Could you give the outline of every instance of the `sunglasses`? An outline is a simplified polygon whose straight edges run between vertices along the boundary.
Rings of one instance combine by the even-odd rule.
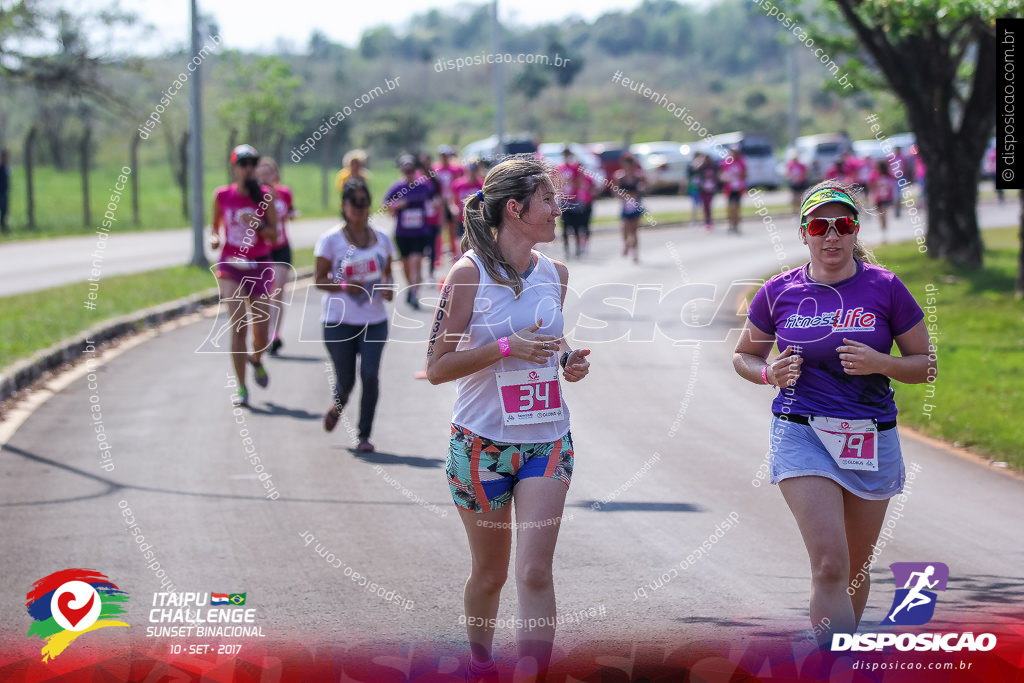
[[[257,158],[249,157],[241,159],[236,162],[240,167],[256,167],[258,162]]]
[[[363,196],[358,197],[350,198],[346,199],[346,201],[351,204],[353,208],[360,209],[364,209],[369,207],[371,203],[370,198]]]
[[[848,235],[853,233],[859,227],[859,219],[846,216],[831,218],[814,218],[802,224],[810,236],[821,236],[826,234],[830,228],[834,227],[838,235]]]

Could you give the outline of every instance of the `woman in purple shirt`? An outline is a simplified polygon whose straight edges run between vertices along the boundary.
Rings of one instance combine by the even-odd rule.
[[[384,199],[384,206],[395,218],[395,240],[401,259],[404,274],[408,284],[406,296],[407,303],[415,310],[419,310],[418,288],[422,280],[422,258],[434,240],[432,229],[427,220],[427,203],[432,201],[436,192],[429,176],[416,176],[416,158],[407,154],[399,158],[398,165],[403,177],[389,188]]]
[[[774,401],[770,445],[771,482],[778,485],[797,522],[810,558],[812,580],[809,615],[822,645],[831,642],[831,633],[854,633],[867,601],[872,552],[885,516],[888,500],[902,492],[905,475],[895,418],[897,413],[890,378],[905,383],[933,382],[937,372],[922,310],[896,275],[882,268],[859,240],[858,206],[849,187],[829,180],[808,190],[801,205],[800,237],[811,255],[807,265],[772,277],[755,295],[733,359],[735,370],[750,383],[771,385],[780,389]],[[768,358],[776,342],[783,351],[769,362]],[[901,355],[889,355],[895,341]]]

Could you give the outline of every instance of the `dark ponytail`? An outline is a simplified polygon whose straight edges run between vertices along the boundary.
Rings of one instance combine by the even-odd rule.
[[[244,186],[251,200],[258,205],[263,201],[263,194],[261,184],[254,178],[250,177],[245,179]]]

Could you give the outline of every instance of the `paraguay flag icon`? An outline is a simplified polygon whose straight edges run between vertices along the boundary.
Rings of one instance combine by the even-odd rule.
[[[893,572],[897,588],[893,603],[882,624],[911,625],[923,625],[932,619],[937,599],[936,591],[944,591],[948,582],[949,570],[946,564],[938,562],[899,562],[889,565]]]

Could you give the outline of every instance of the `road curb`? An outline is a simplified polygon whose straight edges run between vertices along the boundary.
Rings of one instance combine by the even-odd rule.
[[[73,362],[85,354],[90,344],[94,346],[137,333],[141,330],[158,326],[163,323],[195,312],[218,303],[220,298],[218,288],[212,288],[185,297],[100,322],[85,331],[56,343],[48,348],[37,352],[30,358],[16,362],[0,372],[0,402],[6,401],[30,386],[48,373]],[[313,276],[314,269],[311,267],[296,271],[295,282]]]

